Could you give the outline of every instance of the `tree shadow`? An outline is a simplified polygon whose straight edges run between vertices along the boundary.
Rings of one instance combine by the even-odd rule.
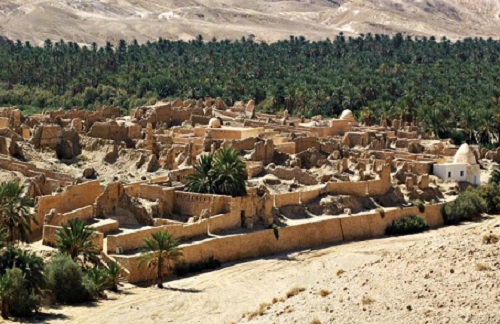
[[[59,313],[55,313],[37,312],[39,313],[35,313],[33,317],[29,318],[15,318],[15,320],[18,320],[23,323],[47,323],[48,321],[57,320],[61,320],[68,321],[72,318],[64,314]]]
[[[169,286],[165,287],[162,289],[167,290],[180,292],[189,293],[200,293],[204,291],[205,290],[201,290],[192,288],[182,288],[168,287]]]

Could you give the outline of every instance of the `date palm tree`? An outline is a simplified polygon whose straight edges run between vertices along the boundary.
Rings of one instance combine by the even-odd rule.
[[[236,197],[246,195],[247,192],[246,187],[246,181],[248,177],[245,163],[240,159],[238,151],[231,148],[223,148],[215,153],[214,156],[211,172],[216,193],[224,195],[229,195]]]
[[[5,182],[0,184],[0,214],[3,226],[7,228],[9,233],[8,242],[12,244],[18,234],[20,241],[27,241],[27,233],[31,233],[31,222],[37,223],[31,210],[33,203],[32,199],[24,193],[24,186],[21,185],[18,180]]]
[[[188,181],[184,190],[190,192],[229,195],[234,197],[246,195],[246,181],[248,177],[245,163],[239,157],[239,152],[231,148],[222,148],[215,153],[201,156],[199,162],[195,169],[196,172],[188,177]]]
[[[209,154],[202,155],[199,159],[198,164],[194,168],[196,172],[194,174],[188,175],[188,181],[185,188],[185,191],[200,193],[215,193],[213,186],[213,181],[212,176],[210,172],[212,168],[213,154],[209,152]]]
[[[74,261],[81,255],[83,255],[84,261],[95,261],[96,248],[93,242],[93,238],[95,234],[94,229],[86,225],[84,221],[77,219],[73,219],[68,222],[68,226],[64,226],[60,229],[57,230],[56,235],[57,238],[56,245],[60,252],[69,255]]]
[[[107,263],[107,267],[106,271],[108,280],[108,285],[110,290],[116,292],[118,291],[118,287],[121,277],[121,273],[122,269],[119,263],[115,261],[111,261]]]
[[[151,237],[144,240],[146,251],[141,254],[141,259],[139,265],[139,267],[144,264],[151,269],[156,270],[157,276],[157,288],[163,288],[164,274],[164,270],[167,269],[168,271],[172,270],[172,263],[176,262],[182,255],[182,251],[179,247],[179,241],[173,238],[173,236],[166,231],[160,232],[153,233]]]

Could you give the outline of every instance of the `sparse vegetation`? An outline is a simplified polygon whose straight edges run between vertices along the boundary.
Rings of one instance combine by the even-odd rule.
[[[496,244],[500,239],[497,235],[493,234],[490,233],[483,236],[482,241],[483,244]]]
[[[394,220],[385,230],[386,235],[405,235],[419,233],[424,231],[428,229],[427,222],[422,217],[418,216],[408,216],[398,220]]]
[[[318,293],[321,297],[325,297],[331,294],[331,291],[325,289],[321,289]]]
[[[479,271],[486,271],[491,270],[491,267],[483,263],[476,263],[476,269]]]
[[[286,298],[290,298],[295,296],[297,295],[305,290],[305,288],[301,287],[295,287],[291,289],[286,293]]]
[[[336,275],[339,276],[340,276],[346,272],[346,271],[342,269],[338,269],[340,270],[337,270]]]
[[[375,302],[376,301],[372,298],[368,296],[363,296],[362,299],[362,304],[365,305],[369,305]]]

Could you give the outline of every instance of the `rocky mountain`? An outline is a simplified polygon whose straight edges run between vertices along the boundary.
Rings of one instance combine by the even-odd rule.
[[[115,0],[1,0],[0,5],[0,34],[11,39],[30,40],[38,45],[48,38],[55,40],[62,39],[86,43],[136,39],[141,42],[162,38],[190,40],[200,34],[206,39],[234,39],[253,35],[256,40],[274,41],[294,35],[303,35],[310,39],[332,38],[341,31],[348,35],[363,33],[392,33],[400,32],[412,35],[446,37],[454,40],[474,36],[500,38],[500,1],[496,0],[287,0]]]

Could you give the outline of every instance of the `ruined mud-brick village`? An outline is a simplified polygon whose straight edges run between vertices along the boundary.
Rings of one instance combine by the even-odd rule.
[[[99,277],[115,267],[115,290],[120,285],[161,286],[180,277],[251,259],[267,258],[279,254],[372,239],[391,234],[409,234],[423,230],[439,228],[457,220],[452,207],[459,196],[485,184],[500,161],[500,150],[489,150],[466,144],[457,145],[446,139],[438,139],[422,131],[418,121],[408,122],[398,119],[369,126],[346,109],[338,118],[324,118],[320,115],[309,118],[290,116],[287,111],[280,116],[256,112],[254,101],[238,102],[229,107],[220,97],[201,100],[166,100],[131,110],[130,115],[122,116],[119,108],[105,107],[92,111],[77,109],[48,111],[26,117],[16,107],[0,108],[0,174],[2,183],[18,187],[31,202],[29,206],[13,206],[22,220],[12,226],[4,220],[6,240],[25,240],[24,246],[45,258],[52,257],[63,251],[71,256],[62,272],[69,271],[72,259],[96,275],[94,285],[101,285]],[[69,292],[59,291],[51,294],[52,302],[62,301]],[[97,297],[105,295],[105,286],[93,288]],[[4,184],[2,194],[9,196],[9,186]],[[55,288],[64,290],[63,283],[56,283]],[[59,270],[54,268],[51,275],[57,277]],[[2,210],[2,217],[7,217],[8,211]]]

